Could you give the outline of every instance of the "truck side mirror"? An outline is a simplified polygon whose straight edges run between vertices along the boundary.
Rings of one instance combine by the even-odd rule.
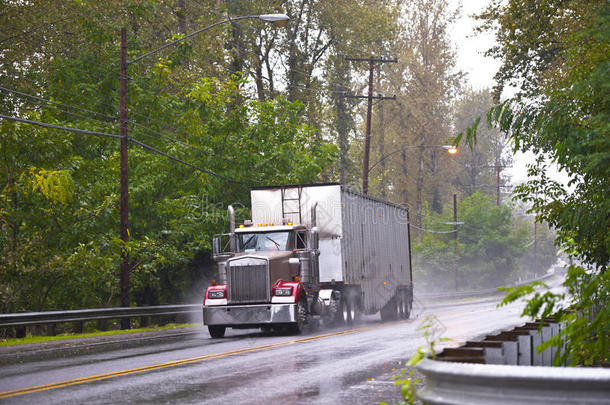
[[[289,261],[289,265],[291,277],[295,277],[295,276],[299,275],[300,269],[300,260],[297,258],[290,258]]]

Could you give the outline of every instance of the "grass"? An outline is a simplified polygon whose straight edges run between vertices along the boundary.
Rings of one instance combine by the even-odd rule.
[[[122,330],[100,331],[78,334],[71,334],[67,333],[54,336],[27,336],[24,338],[14,338],[0,339],[0,347],[46,342],[59,340],[83,338],[112,335],[118,335],[128,333],[142,332],[157,331],[186,328],[201,325],[198,323],[192,323],[188,324],[169,324],[162,326],[136,329]]]

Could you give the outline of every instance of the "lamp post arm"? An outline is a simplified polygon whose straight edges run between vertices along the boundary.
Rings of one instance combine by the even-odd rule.
[[[370,172],[371,170],[384,161],[388,158],[400,152],[404,152],[405,150],[415,148],[419,148],[419,146],[408,146],[392,151],[391,153],[387,154],[384,156],[379,160],[372,165],[370,167],[368,171]]]
[[[226,23],[240,20],[249,19],[260,18],[260,15],[249,15],[245,16],[240,16],[220,21],[195,31],[188,34],[180,38],[148,52],[132,60],[127,62],[127,65],[130,65],[150,56],[158,52],[190,38],[200,33],[213,28],[219,25]]]
[[[430,148],[440,148],[447,149],[454,146],[446,145],[410,145],[398,149],[393,151],[392,152],[381,157],[382,158],[369,167],[368,172],[370,173],[371,170],[379,164],[388,158],[400,152],[404,152],[406,150],[410,149],[414,149],[421,148],[419,149]]]

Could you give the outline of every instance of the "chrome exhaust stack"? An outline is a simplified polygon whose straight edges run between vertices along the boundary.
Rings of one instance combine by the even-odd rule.
[[[227,272],[226,268],[227,260],[235,255],[236,248],[235,225],[235,215],[233,207],[229,204],[228,208],[230,225],[229,244],[229,251],[226,251],[226,234],[215,236],[213,239],[213,257],[218,265],[218,275],[220,284],[227,284]]]
[[[231,252],[235,252],[236,243],[235,236],[235,213],[233,208],[231,204],[228,207],[229,218],[230,224],[230,248]]]

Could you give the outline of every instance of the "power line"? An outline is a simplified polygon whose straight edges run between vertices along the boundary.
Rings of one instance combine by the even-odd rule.
[[[79,118],[87,120],[95,121],[107,126],[114,126],[112,123],[76,113],[63,109],[58,106],[54,105],[49,105],[33,100],[25,100],[26,103],[30,103],[39,106],[43,108],[48,107],[52,108],[62,113]]]
[[[419,227],[410,223],[410,226],[418,230],[430,233],[441,234],[449,234],[457,232],[457,230],[445,231],[435,231],[422,228]]]
[[[396,96],[391,97],[377,96],[373,96],[373,83],[374,67],[375,63],[397,63],[398,59],[393,59],[373,58],[372,56],[368,58],[362,58],[346,57],[345,60],[348,61],[362,62],[364,61],[368,62],[369,66],[368,96],[351,95],[345,96],[349,98],[368,98],[367,109],[364,158],[363,167],[363,185],[362,189],[364,194],[368,194],[369,159],[370,148],[371,128],[372,103],[373,99],[389,99],[396,100]]]
[[[0,39],[0,45],[7,41],[24,36],[28,36],[39,29],[49,25],[54,25],[61,22],[75,18],[78,15],[72,15],[70,16],[66,16],[58,20],[43,23],[26,31],[21,32],[5,38]],[[18,43],[22,41],[16,42]]]
[[[162,133],[149,128],[129,119],[127,122],[132,124],[137,127],[156,135],[164,139],[174,142],[178,144],[192,149],[193,150],[199,151],[209,156],[213,156],[226,162],[232,164],[237,164],[237,162],[227,158],[220,156],[215,155],[212,153],[200,147],[195,146],[188,143],[172,137],[165,135]],[[142,133],[142,135],[147,136],[152,138],[154,136]]]
[[[87,109],[58,102],[53,101],[46,99],[33,95],[25,93],[15,90],[0,86],[0,90],[18,95],[24,97],[33,99],[51,104],[57,105],[66,108],[71,108],[85,112],[98,115],[116,122],[117,118]]]
[[[34,85],[43,87],[48,85],[44,83],[39,83],[35,81],[24,76],[13,76],[14,79],[19,80],[26,81]],[[76,95],[67,91],[59,87],[57,87],[52,90],[57,91],[63,94],[72,97]],[[112,108],[114,113],[117,113],[116,107],[117,106],[101,102],[100,105]],[[71,105],[71,107],[76,108],[80,108],[82,107]],[[140,114],[133,113],[131,114],[138,115]],[[113,119],[117,119],[114,116]],[[101,114],[100,112],[96,114]],[[106,116],[109,117],[111,116]]]
[[[67,108],[71,108],[82,111],[101,116],[116,122],[117,119],[113,117],[87,109],[49,100],[36,96],[0,86],[0,90],[7,92],[16,94],[23,97],[29,98],[50,104],[59,111],[74,116],[85,119],[97,121],[104,124],[113,125],[112,123],[94,118],[85,116],[68,111],[57,108],[56,106],[61,106]],[[127,121],[133,124],[133,125],[158,136],[190,148],[194,150],[198,150],[209,156],[212,154],[204,149],[163,134],[132,120]],[[236,162],[221,156],[214,156],[231,164],[236,164]],[[132,114],[145,117],[143,114],[136,114],[132,112]],[[178,135],[178,131],[172,130],[174,134]],[[64,91],[64,94],[71,95],[71,94]],[[35,104],[43,106],[40,102]],[[157,121],[158,124],[162,125],[163,124]]]
[[[39,106],[43,108],[48,107],[50,107],[62,113],[79,118],[92,121],[95,121],[102,124],[106,126],[114,126],[114,124],[110,123],[109,122],[86,116],[69,111],[62,109],[57,106],[52,105],[48,106],[40,102],[34,101],[28,101],[30,100],[26,101],[26,102]]]
[[[39,126],[47,128],[56,129],[72,132],[119,139],[123,138],[119,135],[111,134],[61,126],[30,120],[22,119],[17,117],[7,116],[0,113],[0,118],[3,119]],[[222,179],[236,183],[243,184],[243,183],[228,177],[221,175],[209,170],[204,169],[175,157],[137,140],[133,138],[128,138],[128,140],[140,146],[145,149],[161,155],[195,169]]]
[[[130,141],[140,146],[145,149],[161,155],[166,157],[170,159],[183,164],[200,171],[223,179],[234,183],[243,184],[243,183],[228,177],[221,175],[209,170],[201,168],[197,166],[184,161],[159,150],[153,147],[136,140],[133,138],[129,138]]]
[[[118,135],[86,130],[55,125],[41,122],[37,121],[22,119],[17,117],[7,116],[0,113],[0,118],[12,121],[20,122],[39,126],[54,129],[58,129],[63,130],[71,132],[107,137],[120,139],[122,137]]]

